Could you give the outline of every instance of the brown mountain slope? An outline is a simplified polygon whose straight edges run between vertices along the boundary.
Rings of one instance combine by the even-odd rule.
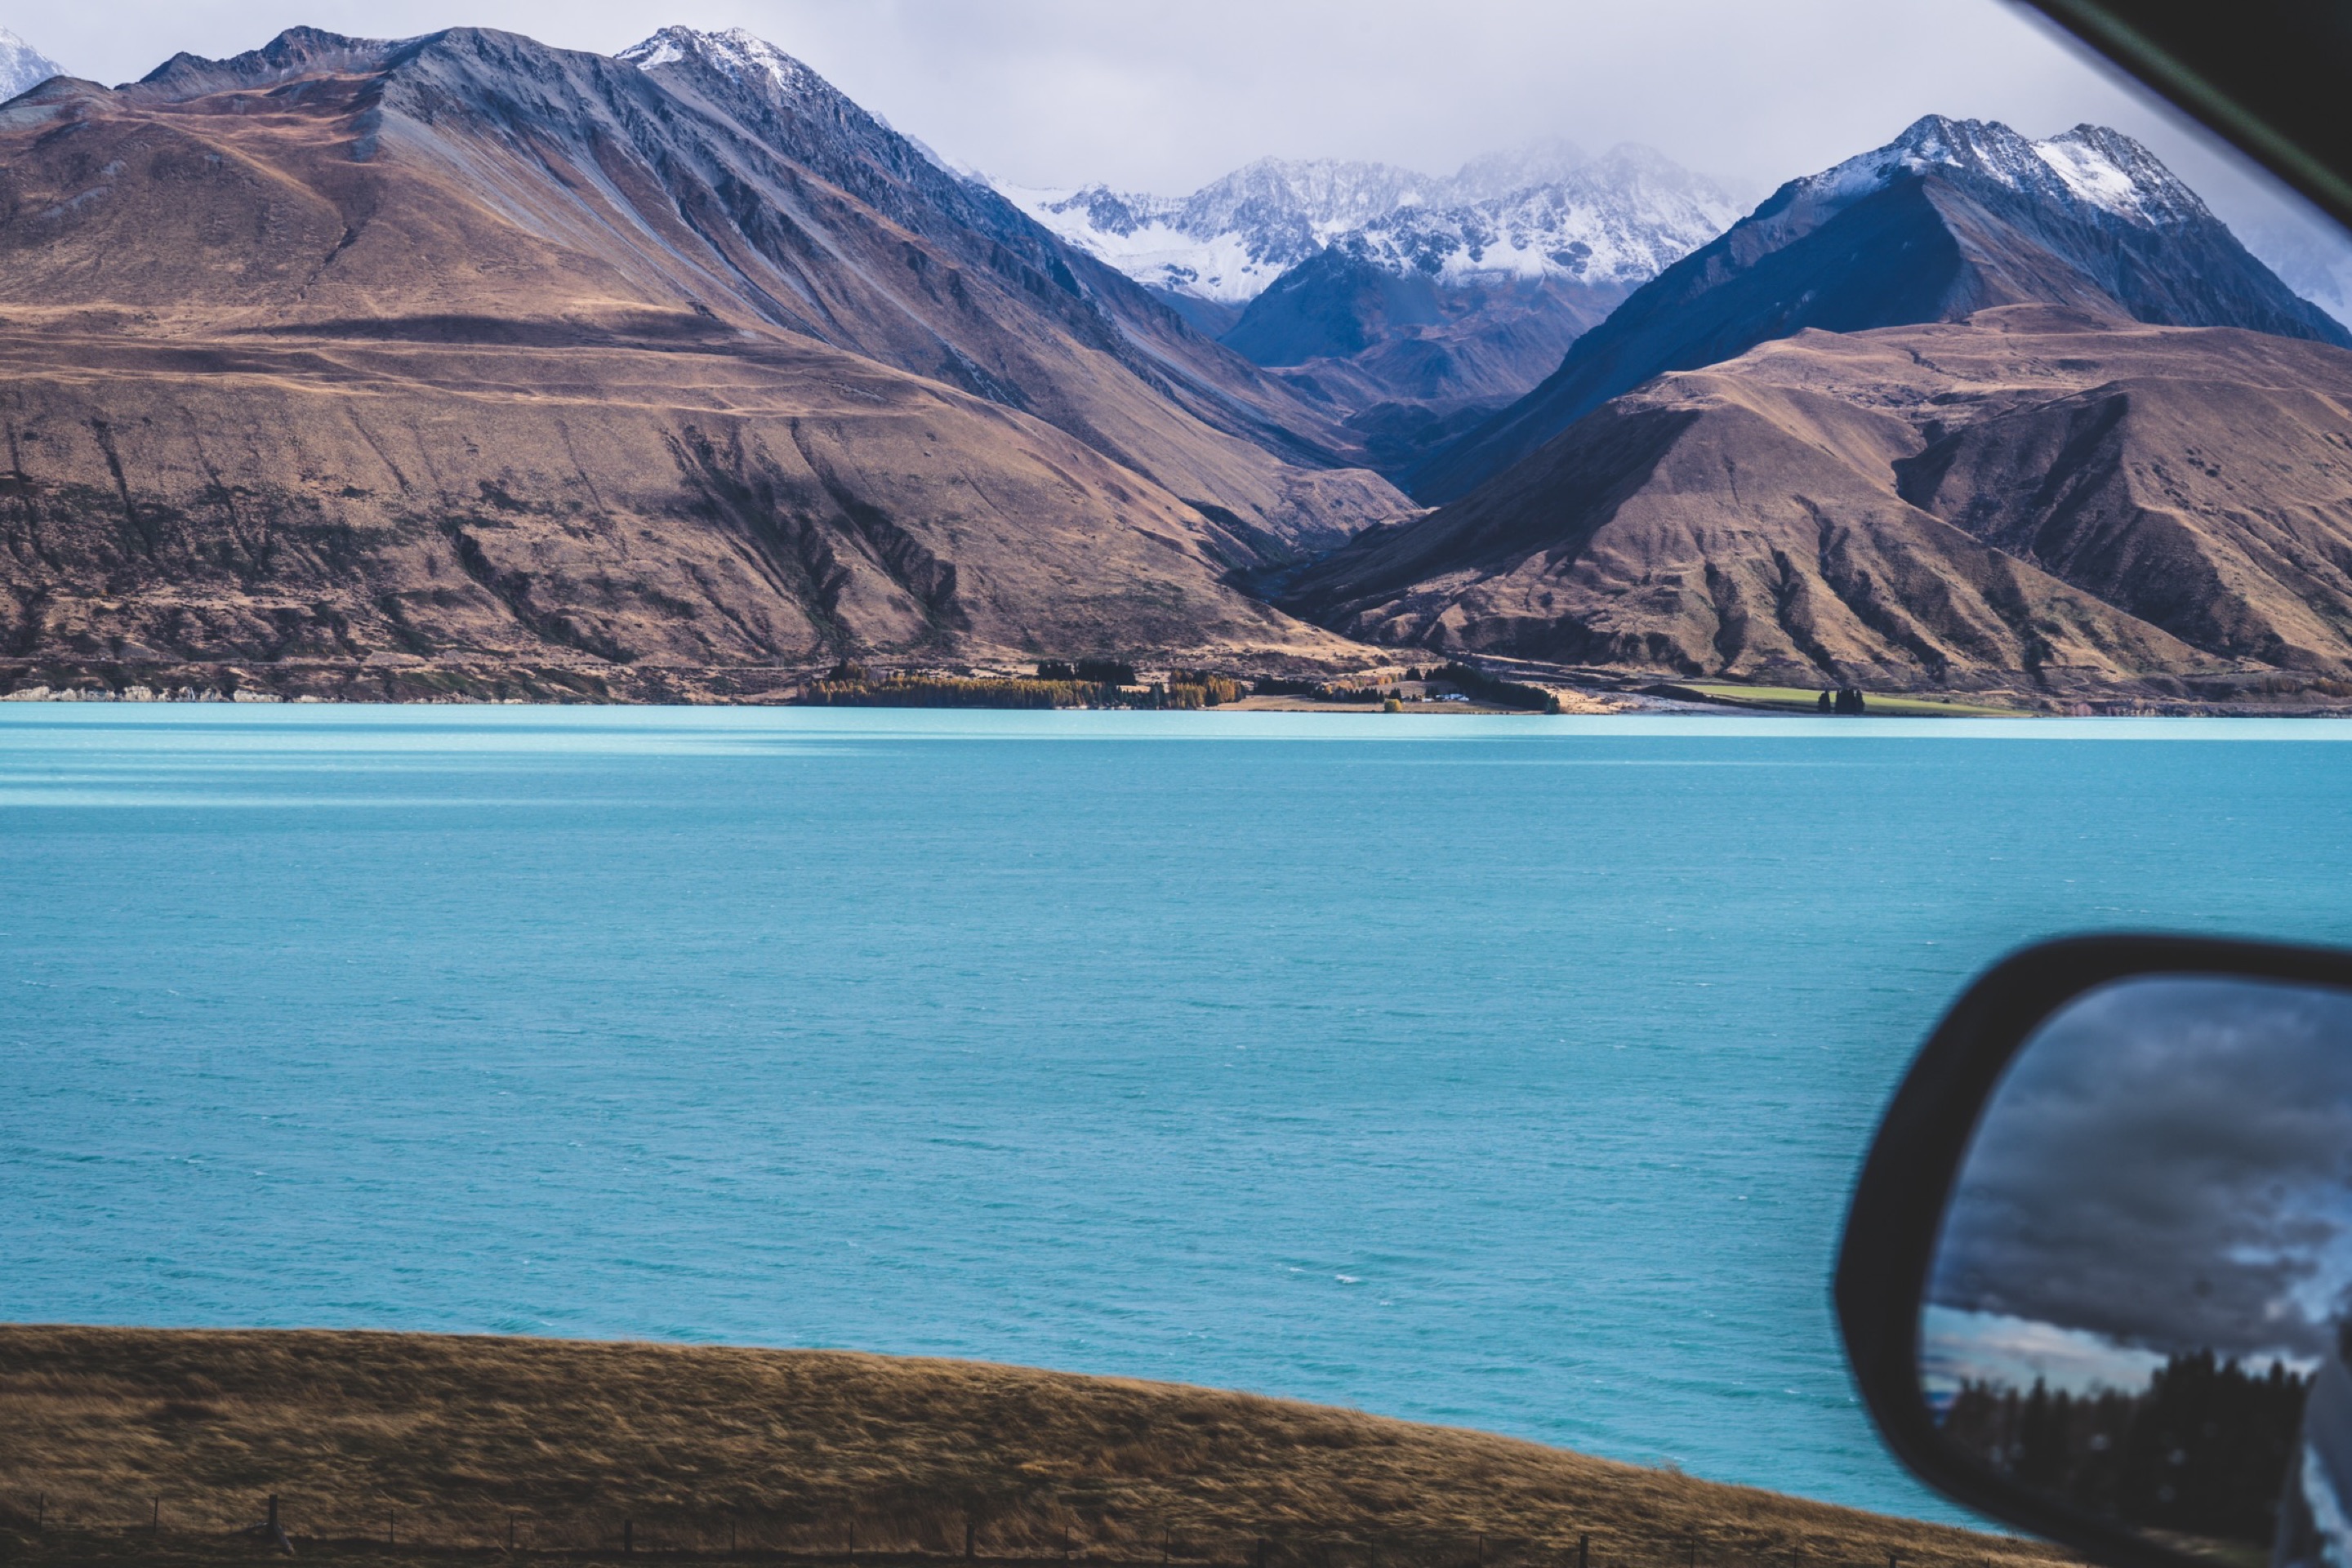
[[[1581,1536],[1593,1568],[1779,1568],[1793,1561],[1878,1563],[1895,1554],[1920,1568],[2028,1568],[2068,1560],[2045,1545],[1727,1486],[1493,1436],[1215,1390],[956,1362],[835,1352],[383,1333],[0,1328],[0,1551],[37,1562],[106,1561],[107,1526],[127,1524],[114,1549],[133,1561],[190,1561],[204,1534],[253,1522],[263,1493],[278,1493],[302,1554],[349,1560],[391,1517],[409,1552],[503,1542],[512,1518],[517,1546],[617,1554],[624,1519],[639,1550],[723,1549],[732,1528],[747,1552],[963,1555],[968,1538],[981,1557],[1310,1565],[1548,1565],[1578,1560]],[[44,1493],[51,1533],[39,1538],[16,1511]]]
[[[2315,384],[2264,384],[2214,375],[2195,366],[2161,364],[2127,371],[2085,392],[1984,418],[1948,435],[1897,468],[1904,496],[1979,537],[2205,649],[2292,668],[2335,671],[2352,661],[2352,364]]]
[[[128,89],[57,81],[0,110],[0,354],[9,362],[10,533],[0,580],[15,607],[0,648],[47,667],[145,651],[164,661],[306,654],[570,664],[823,663],[847,652],[1275,649],[1345,657],[1346,647],[1224,587],[1225,573],[1332,542],[1403,502],[1337,448],[1348,437],[1279,384],[1194,333],[1124,279],[1076,258],[999,199],[953,179],[785,56],[675,30],[651,68],[470,29],[385,45],[299,30],[232,61],[177,59]],[[343,541],[332,551],[252,550],[252,517]],[[779,540],[775,563],[744,564],[740,533]],[[267,637],[253,628],[297,622],[343,630]],[[740,452],[722,479],[691,452]]]
[[[1046,425],[948,389],[814,346],[692,355],[622,348],[322,347],[308,353],[219,351],[93,339],[37,360],[0,341],[11,470],[0,483],[0,649],[29,664],[166,668],[198,660],[237,664],[264,687],[338,691],[314,665],[436,666],[482,673],[512,665],[570,671],[576,689],[642,695],[702,689],[712,666],[787,667],[873,647],[943,654],[1134,647],[1344,659],[1348,645],[1223,587],[1219,578],[1249,551],[1179,500]]]
[[[1601,408],[1515,469],[1451,507],[1362,538],[1311,569],[1287,602],[1354,636],[1681,675],[1916,689],[2179,689],[2184,680],[2225,684],[2276,666],[2335,674],[2352,668],[2352,354],[2323,344],[2223,329],[2122,327],[2030,305],[1979,312],[1967,322],[1839,334],[1809,331],[1707,370],[1670,375]]]

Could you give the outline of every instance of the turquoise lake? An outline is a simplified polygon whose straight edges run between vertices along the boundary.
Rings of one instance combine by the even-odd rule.
[[[2000,722],[666,710],[54,706],[0,707],[0,1318],[175,1325],[344,1325],[869,1348],[1228,1385],[1460,1424],[1874,1508],[1960,1518],[1903,1479],[1858,1413],[1832,1331],[1825,1280],[1849,1185],[1879,1107],[1938,1010],[1969,974],[2025,939],[2088,928],[2161,928],[2352,942],[2352,723],[2133,721]]]

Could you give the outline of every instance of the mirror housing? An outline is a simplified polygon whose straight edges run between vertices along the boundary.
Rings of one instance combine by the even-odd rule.
[[[2013,1063],[2044,1025],[2091,993],[2134,980],[2240,981],[2325,990],[2352,1002],[2352,952],[2180,937],[2116,935],[2072,938],[2030,947],[2002,961],[1970,984],[1938,1024],[1895,1095],[1867,1156],[1852,1203],[1835,1274],[1835,1306],[1851,1365],[1869,1414],[1896,1457],[1930,1485],[1970,1508],[2127,1568],[2210,1568],[2213,1561],[2005,1474],[1944,1436],[1923,1379],[1922,1321],[1948,1213],[1980,1126]]]

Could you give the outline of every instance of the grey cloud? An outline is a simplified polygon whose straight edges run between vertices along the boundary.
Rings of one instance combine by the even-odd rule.
[[[2095,994],[2061,1014],[2023,1050],[1982,1119],[1947,1217],[1930,1295],[1939,1305],[2001,1313],[2084,1330],[2158,1352],[2210,1347],[2229,1353],[2320,1351],[2342,1306],[2308,1298],[2338,1288],[2352,1259],[2352,995],[2234,981],[2180,979],[2127,983]]]

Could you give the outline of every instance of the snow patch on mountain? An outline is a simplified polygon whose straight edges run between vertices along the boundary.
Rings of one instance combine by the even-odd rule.
[[[0,101],[5,101],[55,77],[66,74],[62,67],[40,53],[11,31],[0,27]]]
[[[1071,191],[997,185],[1003,194],[1057,235],[1150,286],[1232,304],[1252,300],[1282,274],[1329,246],[1339,246],[1401,274],[1416,270],[1446,283],[1552,276],[1589,282],[1639,282],[1712,237],[1740,215],[1724,191],[1649,149],[1627,145],[1594,160],[1566,142],[1549,141],[1475,160],[1444,179],[1375,162],[1260,160],[1181,199],[1118,192],[1099,184]]]
[[[710,34],[682,26],[668,26],[614,57],[648,71],[698,56],[739,82],[760,82],[789,100],[833,91],[829,85],[805,64],[740,26]]]

